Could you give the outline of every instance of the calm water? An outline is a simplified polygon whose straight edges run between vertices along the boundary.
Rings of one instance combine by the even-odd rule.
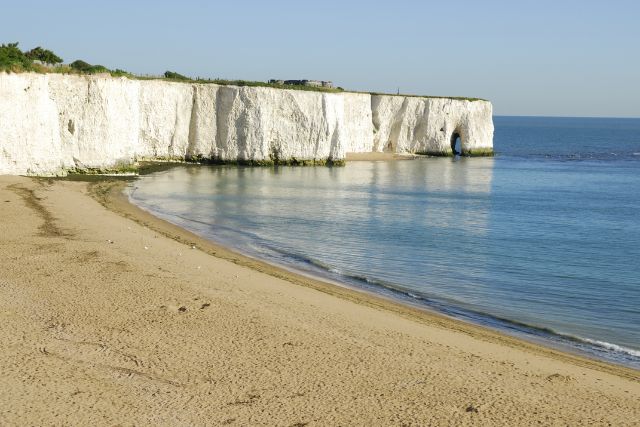
[[[179,167],[142,177],[132,185],[131,198],[135,203],[168,220],[244,252],[283,265],[434,308],[452,315],[537,340],[543,340],[640,368],[640,119],[523,118],[495,117],[495,158],[452,159],[438,158],[391,162],[353,162],[342,168],[308,167],[252,168],[232,167]]]

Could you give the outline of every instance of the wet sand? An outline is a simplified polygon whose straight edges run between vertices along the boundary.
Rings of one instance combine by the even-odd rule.
[[[129,204],[121,193],[122,181],[92,183],[0,176],[0,314],[0,372],[0,425],[133,425],[587,425],[637,425],[640,415],[640,372],[538,346],[485,329],[363,293],[313,280],[239,255],[156,218]]]

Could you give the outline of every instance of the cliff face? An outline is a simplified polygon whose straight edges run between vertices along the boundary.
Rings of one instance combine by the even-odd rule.
[[[108,169],[126,165],[140,159],[197,158],[225,161],[277,162],[342,160],[348,152],[388,151],[451,155],[451,137],[456,134],[460,136],[462,152],[471,154],[491,152],[493,135],[492,110],[490,102],[348,93],[327,93],[256,87],[242,87],[136,80],[96,76],[80,76],[49,74],[0,74],[0,174],[60,174],[69,169]]]

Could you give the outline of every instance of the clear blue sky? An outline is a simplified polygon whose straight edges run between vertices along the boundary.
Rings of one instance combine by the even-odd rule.
[[[481,97],[492,100],[496,115],[543,115],[640,117],[640,2],[615,0],[605,1],[399,1],[196,1],[35,1],[21,0],[2,5],[0,42],[19,41],[23,50],[39,45],[52,49],[68,62],[78,59],[139,73],[160,74],[169,69],[193,76],[257,80],[273,78],[305,78],[330,80],[349,89],[408,93]]]

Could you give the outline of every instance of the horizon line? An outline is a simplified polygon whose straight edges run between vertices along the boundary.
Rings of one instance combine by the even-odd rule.
[[[520,117],[543,118],[581,118],[604,119],[625,119],[636,120],[640,119],[640,116],[589,116],[557,115],[547,115],[525,114],[493,114],[493,117]]]

